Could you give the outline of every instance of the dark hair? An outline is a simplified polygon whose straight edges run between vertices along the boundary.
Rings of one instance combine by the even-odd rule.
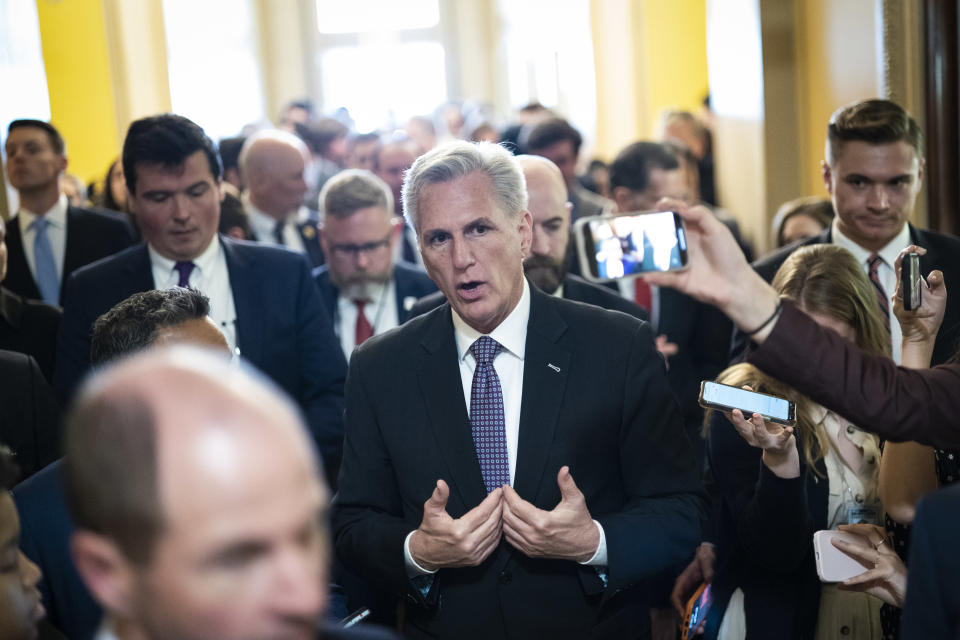
[[[160,331],[193,319],[203,319],[209,312],[209,299],[198,290],[176,287],[148,291],[135,294],[116,305],[97,319],[93,324],[91,342],[91,364],[98,365],[151,346]]]
[[[645,191],[649,185],[649,177],[651,169],[674,170],[680,168],[679,160],[673,149],[662,143],[644,141],[634,143],[621,150],[610,166],[610,188],[625,187],[632,191],[641,192]]]
[[[7,491],[11,490],[18,480],[20,476],[20,470],[16,460],[16,456],[14,452],[5,445],[0,444],[0,489]]]
[[[114,173],[122,161],[119,157],[110,164],[104,180],[104,191],[102,199],[102,206],[113,211],[125,211],[125,207],[121,206],[116,200],[111,189],[112,178]]]
[[[844,142],[861,141],[873,145],[886,144],[904,141],[914,149],[918,157],[923,155],[924,147],[923,134],[917,122],[901,107],[892,101],[881,99],[868,99],[845,106],[834,112],[828,124],[826,158],[829,165],[834,162]]]
[[[220,139],[218,148],[223,170],[225,171],[232,168],[238,168],[240,152],[246,139],[244,136],[237,136]]]
[[[65,424],[65,454],[63,461],[66,495],[73,520],[77,527],[111,538],[131,561],[144,566],[148,563],[155,543],[162,529],[163,521],[157,482],[156,438],[155,417],[145,399],[137,395],[118,397],[102,393],[83,393],[68,415]]]
[[[323,118],[308,125],[297,123],[295,127],[295,132],[307,145],[312,153],[321,155],[326,153],[333,142],[348,135],[349,129],[340,122],[332,118]]]
[[[519,143],[524,153],[537,155],[537,151],[544,149],[562,141],[570,141],[573,147],[574,154],[578,154],[582,143],[582,135],[565,120],[560,118],[550,118],[532,126],[531,130],[525,139],[521,132]]]
[[[40,120],[30,119],[19,119],[11,122],[8,127],[8,135],[16,129],[23,128],[37,128],[41,129],[47,134],[53,151],[57,154],[62,155],[65,151],[65,143],[60,133],[52,124]]]
[[[139,164],[158,165],[171,169],[181,166],[189,156],[198,151],[203,151],[207,159],[212,177],[217,181],[221,175],[221,169],[217,153],[211,140],[198,125],[186,118],[175,114],[162,114],[141,119],[134,122],[129,127],[124,144],[122,158],[126,182],[130,193],[135,194],[137,177],[136,169]]]
[[[791,218],[798,215],[806,215],[820,224],[824,229],[830,226],[835,214],[831,200],[815,196],[807,196],[785,202],[779,208],[772,222],[775,246],[780,248],[786,244],[783,235],[786,222]]]

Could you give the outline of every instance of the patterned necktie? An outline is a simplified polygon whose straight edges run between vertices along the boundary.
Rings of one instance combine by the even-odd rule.
[[[284,238],[284,233],[285,221],[277,221],[274,227],[273,232],[273,236],[276,243],[281,245],[285,245]]]
[[[353,301],[357,309],[357,317],[355,327],[355,347],[359,346],[365,341],[374,335],[374,330],[367,318],[364,312],[364,308],[367,303],[367,300],[357,299]]]
[[[195,266],[194,262],[188,261],[179,261],[175,263],[174,268],[179,274],[178,286],[182,288],[190,288],[189,278]]]
[[[50,223],[47,219],[37,216],[29,226],[35,231],[34,242],[35,281],[45,303],[52,305],[59,305],[60,289],[60,279],[58,275],[51,243],[47,234],[47,229]]]
[[[890,333],[889,298],[886,293],[880,280],[878,270],[884,259],[875,253],[868,258],[869,278],[875,289],[882,318],[888,334]]]
[[[493,366],[493,361],[503,346],[488,336],[482,336],[469,348],[477,361],[471,388],[470,417],[472,433],[484,483],[488,493],[510,483],[509,470],[509,461],[506,442],[503,395],[499,378]]]

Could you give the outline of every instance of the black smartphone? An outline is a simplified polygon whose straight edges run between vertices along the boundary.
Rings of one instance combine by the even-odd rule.
[[[912,252],[907,254],[901,265],[901,282],[902,302],[905,310],[910,311],[918,309],[921,304],[921,295],[922,287],[919,260],[919,253]]]
[[[635,276],[652,271],[672,271],[686,268],[688,261],[686,237],[681,216],[675,212],[638,212],[609,216],[595,216],[578,219],[574,226],[574,235],[583,275],[590,280],[602,282]]]
[[[739,408],[747,419],[754,413],[759,413],[768,421],[792,427],[796,422],[796,408],[794,403],[783,398],[751,391],[710,381],[702,381],[699,402],[702,407],[720,410],[726,412]]]

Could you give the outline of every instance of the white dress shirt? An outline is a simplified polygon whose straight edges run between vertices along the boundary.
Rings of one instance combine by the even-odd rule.
[[[509,474],[511,487],[515,478],[522,398],[525,347],[530,311],[530,293],[528,281],[524,278],[522,295],[517,305],[504,321],[488,334],[482,334],[470,326],[452,309],[452,317],[465,405],[469,411],[473,378],[476,361],[470,349],[473,343],[483,335],[488,335],[503,347],[494,359],[493,365],[501,384],[504,406],[504,422],[509,464]],[[600,523],[594,520],[600,534],[600,541],[593,558],[582,564],[600,566],[607,565],[607,552],[604,531]],[[408,575],[413,576],[430,573],[415,562],[409,550],[411,532],[404,541],[404,552]]]
[[[878,277],[886,293],[888,300],[893,296],[897,284],[894,263],[900,251],[911,244],[908,224],[904,224],[900,232],[883,248],[876,253],[883,259],[878,269]],[[869,278],[869,258],[873,253],[863,248],[847,237],[840,230],[838,224],[838,217],[833,220],[831,234],[833,244],[849,250],[855,257]],[[893,312],[893,303],[889,302],[889,315],[891,334],[891,352],[892,358],[898,365],[901,361],[902,339],[902,332],[899,322]]]
[[[226,260],[220,244],[218,236],[214,236],[208,247],[193,261],[195,266],[190,275],[189,280],[190,287],[199,290],[210,299],[210,317],[224,333],[232,353],[238,354],[236,323],[237,317]],[[175,261],[165,258],[148,245],[155,289],[163,289],[178,286],[180,273],[174,269]]]
[[[67,234],[67,213],[68,203],[66,195],[61,194],[56,203],[47,211],[39,214],[48,221],[47,234],[52,250],[58,277],[62,282]],[[30,226],[39,215],[24,208],[20,208],[17,215],[24,253],[31,273],[36,281],[36,268],[34,252],[34,246],[36,231]]]
[[[247,213],[251,229],[258,241],[275,244],[274,230],[277,223],[276,218],[272,217],[258,209],[250,200],[248,195],[244,193],[241,199],[244,208]],[[296,224],[306,217],[306,208],[302,208],[288,215],[284,222],[283,233],[284,246],[301,253],[306,253],[306,248]]]
[[[375,336],[399,325],[395,280],[391,277],[388,285],[370,285],[371,300],[364,306],[363,312],[374,331]],[[336,310],[336,319],[334,326],[339,335],[342,348],[348,362],[355,347],[356,327],[358,307],[352,299],[338,296]]]

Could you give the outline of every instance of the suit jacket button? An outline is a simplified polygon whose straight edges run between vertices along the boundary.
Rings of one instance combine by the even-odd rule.
[[[509,585],[512,581],[512,572],[508,570],[504,570],[499,576],[498,581],[501,585]]]

